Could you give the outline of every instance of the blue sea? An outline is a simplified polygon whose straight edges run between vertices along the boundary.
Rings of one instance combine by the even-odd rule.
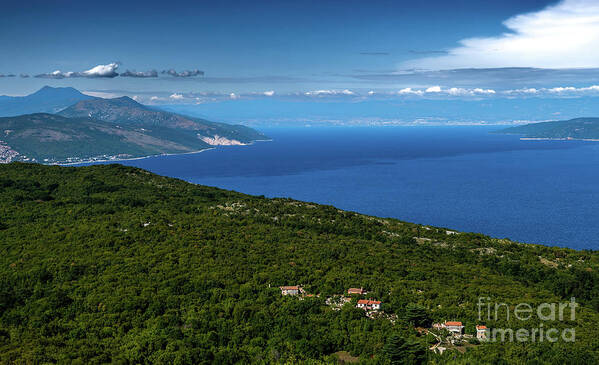
[[[121,162],[158,173],[196,183],[270,197],[290,197],[295,199],[333,205],[339,208],[382,217],[391,217],[422,224],[445,227],[461,231],[478,232],[499,238],[509,238],[517,241],[584,249],[599,249],[599,142],[567,141],[521,141],[519,137],[488,133],[501,127],[323,127],[259,128],[274,140],[246,146],[227,146],[195,154],[164,156]]]

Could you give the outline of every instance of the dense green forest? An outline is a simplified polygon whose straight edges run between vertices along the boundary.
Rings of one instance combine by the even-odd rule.
[[[357,214],[330,207],[286,199],[268,199],[193,184],[120,165],[64,167],[14,163],[0,166],[0,363],[36,364],[47,363],[154,363],[177,364],[214,363],[335,363],[340,352],[349,359],[368,364],[411,363],[458,364],[599,364],[599,253],[518,243],[471,233],[457,233],[443,229]],[[543,322],[544,327],[575,328],[576,342],[490,342],[436,353],[428,349],[436,340],[415,328],[446,320],[463,321],[467,333],[474,333],[474,326],[533,328],[540,324],[533,319],[523,323],[514,319],[478,320],[478,297],[509,304],[569,301],[573,296],[580,305],[573,320]],[[328,295],[345,292],[349,287],[366,288],[370,297],[383,301],[383,311],[397,319],[368,318],[363,310],[354,307],[357,297],[337,311],[324,303]],[[307,292],[321,295],[302,298],[281,295],[280,285],[302,285]]]

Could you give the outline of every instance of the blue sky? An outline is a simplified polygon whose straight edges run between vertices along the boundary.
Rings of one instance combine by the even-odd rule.
[[[21,95],[32,92],[44,85],[73,87],[102,96],[129,95],[149,104],[180,103],[198,103],[225,98],[234,100],[251,97],[345,98],[523,98],[541,95],[566,98],[599,94],[599,7],[591,0],[540,1],[325,1],[101,1],[4,1],[0,12],[0,76],[0,94]]]

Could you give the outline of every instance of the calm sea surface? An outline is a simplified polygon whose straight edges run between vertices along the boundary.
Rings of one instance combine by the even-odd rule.
[[[563,141],[520,141],[518,137],[489,134],[498,127],[300,127],[296,128],[261,128],[273,141],[246,146],[224,147],[196,154],[157,157],[121,162],[146,169],[159,174],[183,179],[195,183],[271,197],[285,197],[334,205],[342,209],[464,231],[484,233],[499,238],[507,237],[518,241],[570,247],[580,249],[599,249],[599,142]]]

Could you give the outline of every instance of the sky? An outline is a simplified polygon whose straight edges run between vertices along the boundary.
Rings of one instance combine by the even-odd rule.
[[[45,86],[72,86],[89,94],[106,97],[128,95],[148,104],[199,104],[213,101],[280,97],[311,99],[341,98],[359,100],[370,98],[407,100],[414,99],[572,98],[599,95],[599,1],[585,0],[548,1],[544,0],[494,1],[467,0],[391,1],[167,1],[24,1],[3,0],[0,15],[0,95],[25,95]]]

